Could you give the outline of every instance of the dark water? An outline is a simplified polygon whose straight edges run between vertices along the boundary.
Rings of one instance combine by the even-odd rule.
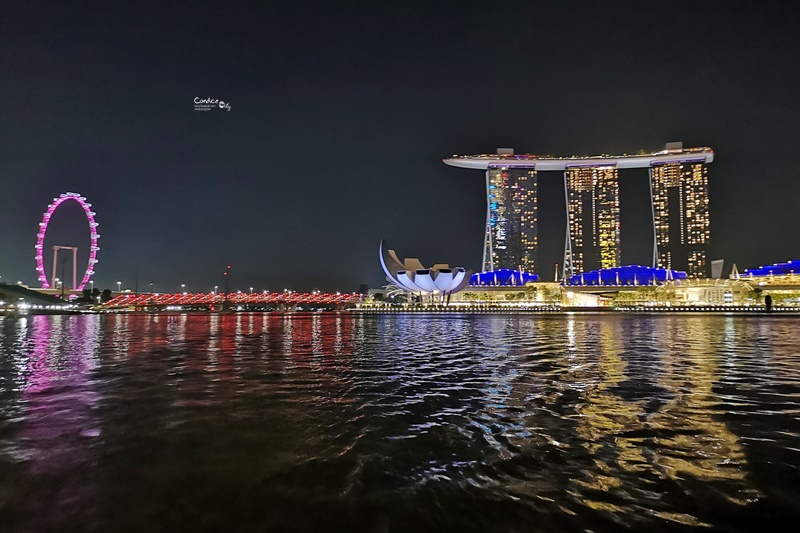
[[[788,317],[672,316],[386,316],[242,314],[237,315],[103,316],[0,318],[0,531],[544,531],[773,530],[800,519],[800,320]]]

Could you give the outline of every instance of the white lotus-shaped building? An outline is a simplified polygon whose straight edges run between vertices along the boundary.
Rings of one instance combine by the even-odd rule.
[[[382,267],[389,281],[405,291],[425,297],[439,297],[443,300],[466,287],[470,280],[471,272],[461,267],[450,267],[446,264],[436,264],[429,268],[424,267],[417,258],[406,258],[403,262],[398,258],[394,250],[386,249],[385,241],[381,241],[379,254]]]

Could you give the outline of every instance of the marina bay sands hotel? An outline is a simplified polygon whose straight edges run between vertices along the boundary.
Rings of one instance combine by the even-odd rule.
[[[706,247],[709,240],[708,182],[707,165],[713,161],[714,154],[710,148],[683,148],[682,143],[669,143],[664,150],[648,154],[582,157],[542,157],[534,155],[515,155],[512,149],[498,149],[498,153],[469,156],[455,156],[443,162],[454,167],[485,170],[487,198],[486,228],[482,267],[484,271],[506,268],[535,272],[538,242],[538,220],[537,191],[539,171],[563,171],[567,219],[564,259],[564,277],[595,269],[620,267],[620,209],[618,172],[625,169],[648,168],[654,239],[653,267],[685,270],[690,277],[707,277],[707,260]]]

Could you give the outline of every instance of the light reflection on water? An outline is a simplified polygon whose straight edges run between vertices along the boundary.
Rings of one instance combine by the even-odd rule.
[[[794,490],[800,480],[800,343],[792,317],[676,316],[353,316],[345,314],[238,314],[234,315],[42,316],[0,319],[0,526],[22,530],[117,530],[218,529],[404,531],[408,529],[506,531],[665,529],[712,526],[725,530],[744,530],[798,517],[800,504]]]

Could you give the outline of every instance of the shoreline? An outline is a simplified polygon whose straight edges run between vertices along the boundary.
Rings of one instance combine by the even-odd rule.
[[[714,315],[762,317],[775,316],[800,317],[800,308],[778,308],[768,312],[764,309],[728,309],[716,307],[680,308],[629,308],[619,309],[578,307],[573,308],[525,309],[507,309],[492,307],[483,308],[461,309],[456,308],[354,309],[324,310],[246,310],[225,312],[202,310],[126,311],[86,311],[80,312],[70,311],[60,312],[56,311],[30,312],[24,314],[0,312],[0,317],[19,318],[44,315],[57,316],[101,315],[209,315],[264,314],[287,315],[317,315],[342,314],[366,316],[389,315],[427,315],[431,316],[478,315],[607,315],[687,316],[694,315]]]
[[[495,307],[458,309],[446,307],[441,308],[371,309],[354,309],[346,311],[356,314],[374,315],[387,314],[420,314],[441,315],[468,314],[533,315],[574,315],[579,314],[630,315],[694,315],[703,314],[749,316],[800,316],[800,308],[774,308],[769,312],[764,308],[727,308],[720,306],[709,306],[707,307],[693,307],[669,308],[663,307],[607,308],[567,307],[540,309],[507,309]]]

